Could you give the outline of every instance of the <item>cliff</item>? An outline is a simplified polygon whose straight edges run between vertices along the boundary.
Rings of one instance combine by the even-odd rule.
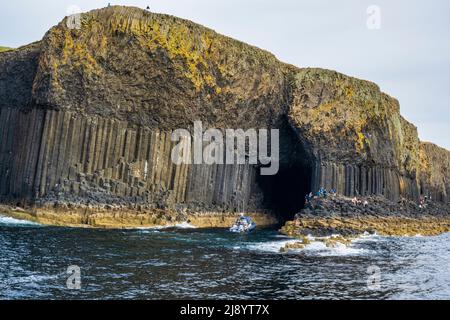
[[[422,142],[420,145],[419,160],[420,158],[420,170],[419,168],[420,175],[420,186],[423,193],[429,195],[433,199],[441,202],[448,203],[450,197],[449,193],[450,189],[450,182],[448,178],[450,175],[450,157],[448,151],[433,144],[426,142]]]
[[[418,182],[420,168],[420,144],[416,127],[405,120],[400,114],[398,101],[382,92],[376,84],[346,76],[332,71],[317,69],[303,69],[293,72],[291,105],[288,113],[291,124],[303,139],[309,143],[311,153],[316,162],[313,180],[313,190],[317,190],[320,186],[337,189],[338,193],[351,196],[356,195],[380,194],[395,201],[400,197],[416,199],[425,189],[420,190]],[[448,189],[440,188],[440,192],[445,195]],[[449,176],[445,175],[440,178],[446,180]]]
[[[280,62],[270,53],[219,34],[195,23],[170,16],[152,13],[135,8],[114,6],[81,14],[81,29],[67,28],[67,18],[47,32],[40,42],[0,54],[0,198],[3,202],[37,207],[52,207],[56,204],[72,207],[118,207],[141,211],[159,209],[167,212],[224,213],[243,211],[266,214],[276,213],[290,219],[303,205],[303,195],[322,186],[336,189],[344,195],[377,194],[395,201],[401,197],[417,200],[419,194],[432,194],[434,198],[447,204],[449,191],[448,151],[419,141],[416,128],[400,115],[398,102],[380,91],[375,84],[327,70],[294,67]],[[196,119],[213,128],[280,128],[280,172],[275,176],[259,176],[260,165],[184,165],[174,165],[169,158],[174,144],[170,139],[172,129],[191,128]]]

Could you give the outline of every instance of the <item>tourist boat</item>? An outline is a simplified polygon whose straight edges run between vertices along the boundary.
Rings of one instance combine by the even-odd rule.
[[[256,228],[256,223],[255,223],[249,219],[251,218],[247,218],[248,223],[241,223],[238,221],[237,221],[231,226],[229,230],[230,232],[241,233],[249,232]]]

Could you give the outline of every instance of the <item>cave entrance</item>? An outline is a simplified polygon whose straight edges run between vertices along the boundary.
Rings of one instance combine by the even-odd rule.
[[[276,214],[281,222],[293,219],[295,214],[303,208],[305,203],[304,196],[311,191],[310,185],[311,177],[311,172],[309,167],[305,167],[294,163],[292,166],[281,168],[277,174],[273,176],[260,176],[259,180],[259,184],[263,191],[265,206]]]
[[[305,143],[300,140],[297,135],[289,125],[285,125],[280,128],[280,165],[278,173],[272,176],[268,176],[258,175],[258,184],[262,190],[265,207],[274,212],[282,223],[288,220],[292,220],[297,212],[298,212],[305,206],[305,195],[311,191],[311,182],[313,166],[312,158],[305,147]]]

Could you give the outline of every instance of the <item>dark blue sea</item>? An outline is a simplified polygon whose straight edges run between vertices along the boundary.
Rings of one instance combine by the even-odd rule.
[[[450,234],[433,237],[383,237],[375,235],[365,235],[352,242],[350,246],[327,247],[321,242],[313,240],[306,248],[288,253],[278,252],[283,245],[292,240],[271,229],[258,229],[252,233],[243,235],[230,233],[225,229],[196,229],[186,224],[170,228],[113,230],[78,228],[50,227],[0,216],[0,299],[7,299],[450,299]]]

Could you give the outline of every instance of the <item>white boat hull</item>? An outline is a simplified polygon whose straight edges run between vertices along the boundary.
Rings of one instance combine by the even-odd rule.
[[[243,226],[233,225],[229,230],[230,232],[241,233],[249,232],[256,228],[256,225],[253,221],[247,228],[243,228]]]

